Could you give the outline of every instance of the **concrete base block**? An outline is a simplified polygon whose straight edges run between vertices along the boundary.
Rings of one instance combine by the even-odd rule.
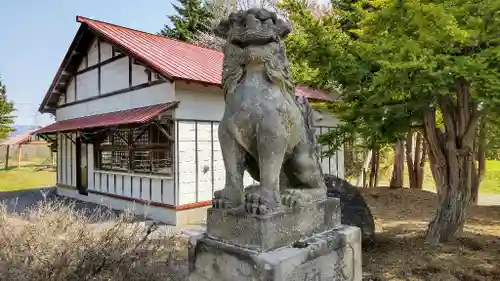
[[[272,250],[289,245],[299,240],[340,226],[341,221],[340,214],[340,199],[331,197],[330,198],[299,208],[291,208],[276,212],[264,215],[249,214],[243,208],[237,209],[222,209],[210,208],[207,212],[207,235],[211,238],[233,245],[258,251],[263,252]]]
[[[319,233],[311,237],[289,246],[266,252],[262,252],[240,247],[209,238],[205,233],[191,239],[190,250],[190,281],[321,281],[362,281],[361,233],[360,228],[342,225],[338,228]]]

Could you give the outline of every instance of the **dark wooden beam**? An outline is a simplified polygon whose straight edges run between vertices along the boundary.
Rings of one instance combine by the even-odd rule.
[[[154,123],[158,128],[169,140],[174,141],[173,137],[163,128],[164,127],[160,125],[155,122]]]
[[[58,107],[58,108],[62,108],[68,106],[99,99],[102,98],[112,96],[129,92],[138,90],[165,83],[166,82],[168,82],[164,80],[159,80],[149,83],[145,83],[134,86],[130,88],[129,87],[115,91],[114,91],[107,93],[102,94],[99,96],[95,96],[88,98],[79,100],[74,102],[68,103],[65,102],[65,104]]]
[[[75,74],[78,75],[98,68],[120,59],[126,57],[126,55],[120,54],[96,64],[81,70],[76,72]]]
[[[74,144],[76,144],[74,140],[69,136],[68,137],[68,133],[64,132],[62,132],[63,135]]]

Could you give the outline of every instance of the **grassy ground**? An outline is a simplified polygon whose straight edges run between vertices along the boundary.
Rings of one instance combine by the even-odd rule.
[[[500,161],[496,160],[486,160],[486,170],[484,179],[480,186],[480,193],[496,194],[500,194]],[[428,164],[428,162],[425,167],[423,187],[427,190],[434,190],[435,188],[434,180]],[[388,186],[392,170],[387,168],[387,171],[381,174],[381,178],[380,183],[381,186]],[[404,185],[409,187],[408,179],[407,168],[405,165]]]
[[[400,281],[404,280],[417,281],[477,281],[500,280],[500,261],[498,257],[500,253],[500,206],[478,206],[472,207],[464,232],[455,239],[436,248],[429,247],[424,240],[425,232],[428,223],[432,218],[436,209],[436,201],[435,194],[427,191],[404,189],[391,190],[386,188],[362,189],[361,190],[374,215],[378,240],[375,246],[364,253],[363,259],[364,271],[373,275],[371,280],[384,281]]]
[[[15,168],[11,167],[7,170],[0,170],[0,192],[5,191],[13,191],[26,189],[37,188],[44,186],[51,186],[55,185],[56,179],[56,174],[54,170],[48,170],[36,171],[35,167],[31,165],[26,165],[19,168]]]

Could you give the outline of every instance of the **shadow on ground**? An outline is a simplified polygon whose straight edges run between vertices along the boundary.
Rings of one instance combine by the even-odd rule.
[[[57,195],[55,187],[46,187],[45,188],[24,190],[20,191],[4,192],[0,192],[0,203],[5,205],[9,213],[22,214],[32,208],[34,208],[45,201],[50,202],[61,202],[66,205],[73,207],[77,211],[89,217],[92,223],[97,223],[112,222],[115,218],[123,213],[122,211],[118,211],[104,206],[89,202],[85,202],[62,196]],[[133,221],[137,222],[150,221],[140,216],[135,216]],[[96,216],[95,213],[106,214],[104,215]]]

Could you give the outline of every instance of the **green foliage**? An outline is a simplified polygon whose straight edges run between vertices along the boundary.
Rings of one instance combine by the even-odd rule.
[[[168,17],[173,25],[172,27],[167,25],[160,31],[161,35],[183,41],[189,42],[193,41],[196,35],[201,32],[210,32],[211,23],[213,16],[211,12],[204,6],[200,0],[179,0],[179,5],[172,4],[178,15],[172,15]]]
[[[6,94],[7,90],[5,86],[0,79],[0,139],[7,138],[9,132],[13,131],[12,127],[11,127],[14,122],[12,114],[14,112],[14,108],[13,103],[8,101]]]
[[[320,142],[333,144],[332,151],[340,144],[352,137],[354,133],[373,145],[393,142],[413,128],[418,128],[422,122],[422,113],[432,107],[438,107],[438,98],[445,95],[453,96],[456,91],[456,82],[463,79],[470,83],[474,102],[483,104],[485,110],[498,108],[500,95],[500,23],[492,19],[500,18],[500,2],[493,0],[479,1],[467,0],[441,1],[419,0],[340,0],[332,2],[333,6],[330,12],[318,18],[308,11],[306,0],[286,0],[280,5],[288,14],[294,25],[295,33],[287,39],[286,43],[291,62],[295,68],[294,74],[300,73],[300,67],[306,65],[305,71],[297,77],[313,86],[329,90],[332,84],[342,84],[342,100],[329,107],[344,123],[334,133],[320,137]]]
[[[500,117],[496,114],[488,114],[485,118],[486,121],[485,126],[485,158],[489,160],[500,160]]]

